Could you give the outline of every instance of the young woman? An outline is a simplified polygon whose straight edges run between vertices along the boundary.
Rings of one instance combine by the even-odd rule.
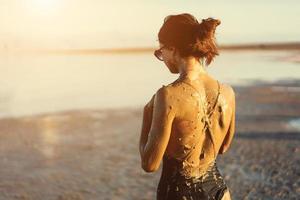
[[[216,158],[218,154],[222,154],[228,150],[235,131],[235,95],[233,89],[228,85],[220,83],[208,74],[205,68],[204,63],[208,66],[218,53],[214,35],[216,27],[220,24],[219,20],[208,18],[199,23],[191,14],[184,14],[167,16],[159,32],[158,36],[160,48],[155,51],[155,56],[165,63],[171,73],[180,73],[178,79],[166,86],[160,88],[144,108],[143,121],[139,147],[141,157],[142,167],[146,172],[155,172],[163,159],[163,165],[161,177],[157,190],[157,200],[183,200],[230,199],[230,193],[216,166]]]

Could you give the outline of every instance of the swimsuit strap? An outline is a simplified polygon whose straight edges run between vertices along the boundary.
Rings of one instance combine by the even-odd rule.
[[[183,81],[182,82],[190,86],[191,87],[199,94],[200,100],[201,101],[204,115],[202,119],[205,124],[204,125],[203,131],[209,130],[209,135],[211,139],[214,149],[214,158],[216,155],[215,148],[215,144],[214,139],[212,134],[210,117],[215,109],[216,106],[219,98],[220,92],[220,85],[218,80],[217,79],[218,87],[218,92],[216,100],[210,113],[209,114],[205,108],[205,104],[202,99],[202,95],[200,93],[194,86],[187,82]]]
[[[212,114],[217,104],[220,94],[220,84],[218,80],[217,79],[218,88],[218,92],[217,97],[211,110],[212,111],[208,113],[206,110],[204,113],[205,114],[206,114],[210,117]],[[201,97],[202,95],[200,93],[194,86],[187,82],[183,81],[182,82],[190,86],[199,94],[200,98],[201,102],[202,100],[203,107],[204,109],[204,104],[202,99]]]
[[[213,107],[211,111],[208,115],[211,116],[213,112],[214,111],[218,101],[220,93],[220,86],[219,81],[217,81],[218,85],[218,92],[216,100]]]

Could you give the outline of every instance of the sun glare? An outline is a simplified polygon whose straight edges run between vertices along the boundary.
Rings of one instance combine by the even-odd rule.
[[[34,8],[43,13],[48,13],[53,11],[56,10],[59,4],[60,0],[33,0]]]

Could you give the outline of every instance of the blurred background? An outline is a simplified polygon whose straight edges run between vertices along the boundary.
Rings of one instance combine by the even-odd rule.
[[[231,190],[234,199],[299,199],[300,187],[300,141],[300,80],[300,22],[299,18],[300,4],[299,0],[280,0],[250,1],[227,0],[209,2],[192,0],[188,1],[168,0],[163,1],[113,0],[108,1],[96,0],[0,0],[0,158],[2,167],[0,169],[0,199],[154,199],[160,172],[153,174],[147,174],[141,169],[138,148],[138,142],[142,118],[142,108],[159,88],[177,79],[178,74],[171,74],[161,61],[157,60],[153,55],[153,51],[159,47],[157,35],[165,17],[171,14],[190,13],[199,20],[210,17],[221,19],[221,25],[217,27],[216,38],[220,48],[220,54],[206,70],[223,83],[230,84],[236,92],[237,114],[236,138],[230,151],[219,159],[220,168]]]

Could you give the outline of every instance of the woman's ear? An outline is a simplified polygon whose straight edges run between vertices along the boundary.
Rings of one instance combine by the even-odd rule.
[[[172,55],[174,52],[175,54],[176,48],[172,46],[168,48],[170,49],[168,50],[172,51]]]
[[[178,49],[175,48],[175,47],[171,47],[173,48],[172,51],[172,57],[175,62],[179,61],[180,56],[179,53]]]
[[[171,51],[172,58],[174,58],[176,53],[176,48],[172,46],[171,46],[167,48],[169,49],[167,50]]]

